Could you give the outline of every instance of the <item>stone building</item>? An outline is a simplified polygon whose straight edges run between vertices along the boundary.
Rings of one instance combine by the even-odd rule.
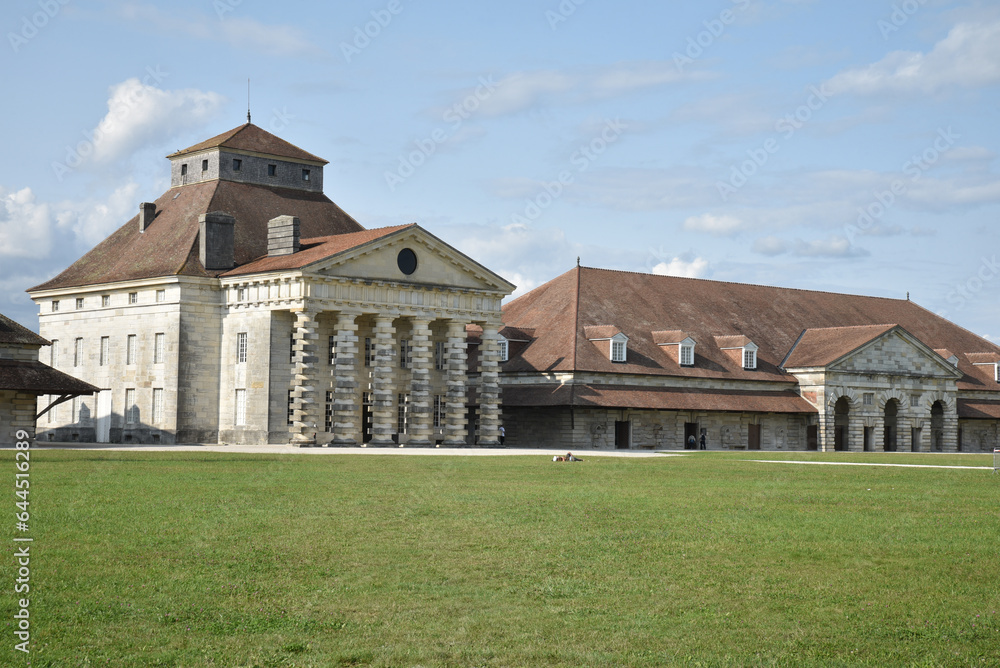
[[[323,160],[249,123],[169,156],[172,187],[154,202],[140,204],[137,215],[54,279],[28,290],[40,308],[40,333],[52,341],[47,353],[53,367],[64,369],[101,388],[95,399],[71,410],[61,405],[39,424],[42,439],[111,442],[333,443],[338,444],[494,444],[498,441],[499,409],[498,358],[502,300],[515,286],[416,225],[366,230],[323,194]],[[466,328],[483,332],[470,364]]]
[[[43,416],[52,406],[71,401],[77,407],[83,399],[93,394],[98,388],[45,365],[38,360],[40,347],[51,345],[48,341],[14,321],[0,314],[0,445],[10,445],[22,439],[15,437],[18,431],[25,432],[34,439],[39,395],[53,396],[40,411]]]
[[[889,451],[988,451],[1000,446],[1000,348],[909,301],[680,278],[577,267],[504,306],[502,383],[507,444],[517,446],[543,442],[565,448],[681,448],[704,435],[708,449],[735,449]]]

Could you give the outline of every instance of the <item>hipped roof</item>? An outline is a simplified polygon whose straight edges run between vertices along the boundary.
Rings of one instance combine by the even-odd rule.
[[[958,388],[1000,391],[996,383],[988,383],[985,373],[971,365],[964,352],[1000,352],[999,347],[908,300],[883,298],[576,267],[504,306],[505,326],[535,329],[533,341],[503,366],[506,372],[595,372],[791,382],[793,378],[778,367],[804,330],[812,329],[878,326],[862,335],[866,336],[887,323],[898,324],[930,348],[945,348],[959,355],[959,370],[965,374]],[[627,363],[612,363],[605,352],[585,337],[586,326],[613,324],[629,337]],[[685,331],[698,342],[694,367],[681,367],[676,359],[657,346],[652,333],[667,329]],[[744,336],[758,346],[756,371],[743,369],[741,363],[722,352],[715,343],[715,336]],[[845,329],[840,340],[834,332],[830,344],[842,348],[853,344]]]
[[[14,344],[34,346],[40,346],[49,345],[49,341],[16,322],[5,316],[0,313],[0,344]]]
[[[99,388],[55,369],[38,361],[0,359],[0,390],[9,390],[25,392],[30,394],[87,395],[97,392]]]
[[[247,123],[169,155],[168,159],[176,159],[188,154],[215,148],[223,148],[239,150],[294,160],[316,162],[327,164],[326,160],[308,152],[266,131],[251,123]]]

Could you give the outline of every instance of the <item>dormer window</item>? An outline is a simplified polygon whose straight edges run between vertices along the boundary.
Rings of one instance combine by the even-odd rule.
[[[757,366],[757,352],[758,348],[754,343],[750,343],[743,347],[743,368],[747,370],[754,370]]]
[[[509,357],[509,343],[507,339],[501,335],[498,337],[499,359],[501,363],[508,361]]]
[[[277,168],[276,164],[268,164],[267,168],[267,172],[269,177],[273,177],[276,176],[276,172]]]
[[[203,172],[208,171],[209,163],[210,162],[206,159],[202,159],[202,170]]]
[[[310,181],[310,170],[308,169],[302,169],[302,179],[305,183],[306,182]]]
[[[628,339],[624,334],[620,333],[611,338],[611,346],[610,361],[618,363],[622,363],[626,362],[627,354],[627,343]]]
[[[694,366],[694,344],[680,343],[679,362],[681,366]]]
[[[187,173],[187,165],[188,164],[184,163],[181,166],[181,176],[185,176]]]
[[[242,161],[241,159],[235,159],[234,157],[233,161],[232,166],[234,172],[236,172],[241,171]]]

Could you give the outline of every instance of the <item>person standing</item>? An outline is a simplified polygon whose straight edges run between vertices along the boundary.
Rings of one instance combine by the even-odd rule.
[[[499,428],[499,442],[501,446],[503,446],[505,441],[505,428],[501,425]]]
[[[706,444],[706,435],[705,431],[702,431],[700,437],[700,450],[705,450],[707,449]]]

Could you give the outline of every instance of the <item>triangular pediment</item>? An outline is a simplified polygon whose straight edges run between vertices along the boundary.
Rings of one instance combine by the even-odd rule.
[[[372,281],[384,281],[431,287],[447,287],[494,291],[510,294],[515,286],[415,224],[386,235],[344,250],[303,268],[307,273]]]
[[[847,373],[874,374],[932,377],[957,379],[961,377],[960,373],[935,351],[902,328],[897,326],[881,334],[827,366],[828,371]]]

